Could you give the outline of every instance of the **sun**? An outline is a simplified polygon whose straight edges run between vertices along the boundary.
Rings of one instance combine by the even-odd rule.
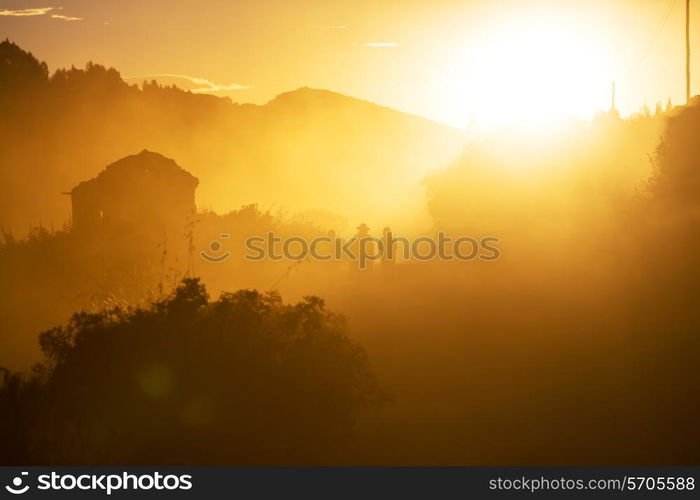
[[[499,23],[486,30],[481,40],[465,48],[453,62],[453,78],[448,82],[458,104],[454,111],[463,115],[451,117],[453,122],[471,120],[486,128],[502,127],[535,128],[551,127],[561,120],[572,117],[583,119],[590,118],[598,111],[609,108],[612,81],[615,77],[609,53],[594,26],[589,27],[580,19],[534,16],[524,18],[518,15],[517,21]]]

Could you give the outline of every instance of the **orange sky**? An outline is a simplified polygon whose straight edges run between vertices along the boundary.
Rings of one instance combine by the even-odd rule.
[[[52,69],[73,64],[81,67],[88,59],[118,68],[125,77],[159,76],[162,81],[227,96],[238,102],[265,102],[281,92],[303,86],[330,89],[462,127],[476,122],[494,125],[514,123],[535,113],[586,116],[609,105],[610,81],[617,80],[619,108],[626,114],[670,97],[676,104],[684,101],[684,0],[468,1],[270,0],[239,2],[220,0],[0,0],[0,38],[9,38],[48,62]],[[695,27],[700,26],[700,1],[691,16]],[[700,48],[692,60],[700,76]]]

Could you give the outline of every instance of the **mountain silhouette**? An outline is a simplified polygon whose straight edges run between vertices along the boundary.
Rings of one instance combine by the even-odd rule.
[[[60,69],[51,74],[45,64],[10,41],[0,42],[0,72],[3,92],[0,98],[0,179],[9,194],[0,201],[1,225],[23,232],[28,225],[61,224],[69,219],[69,200],[60,193],[97,174],[107,163],[144,149],[161,152],[200,179],[197,205],[222,212],[250,203],[291,212],[321,210],[367,221],[394,221],[401,204],[420,206],[423,198],[420,182],[428,169],[445,164],[461,151],[464,136],[460,131],[412,115],[325,90],[303,88],[280,95],[265,105],[237,104],[226,98],[196,94],[151,82],[139,86],[126,84],[116,70],[88,62],[85,69]]]

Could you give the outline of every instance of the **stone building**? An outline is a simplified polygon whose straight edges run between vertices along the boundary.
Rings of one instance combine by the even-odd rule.
[[[188,216],[195,212],[195,190],[199,182],[198,179],[177,165],[175,161],[156,153],[145,150],[140,153],[123,158],[109,165],[94,178],[80,183],[70,192],[72,205],[72,224],[75,231],[90,230],[102,226],[140,231],[169,231],[174,230],[182,232]]]

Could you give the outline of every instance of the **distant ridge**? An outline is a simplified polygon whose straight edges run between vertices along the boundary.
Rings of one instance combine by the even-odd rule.
[[[400,113],[408,118],[410,117],[452,130],[462,135],[462,132],[457,129],[434,121],[426,117],[393,108],[367,100],[358,98],[326,89],[319,89],[311,87],[301,87],[297,89],[281,93],[266,103],[264,107],[303,106],[315,106],[321,103],[354,106],[364,106],[368,108],[379,110],[384,110],[389,113]]]
[[[234,103],[231,99],[195,93],[149,81],[138,85],[125,83],[117,70],[89,62],[84,69],[60,69],[51,73],[46,65],[10,41],[0,43],[0,179],[9,194],[0,198],[0,225],[22,229],[40,223],[60,225],[70,217],[69,201],[59,194],[94,176],[117,159],[147,148],[172,159],[200,179],[196,205],[222,213],[251,203],[283,213],[327,212],[347,219],[354,227],[363,221],[375,227],[416,219],[425,207],[422,180],[427,171],[447,166],[461,152],[464,142],[463,132],[421,117],[331,91],[304,87],[281,94],[263,105]]]

